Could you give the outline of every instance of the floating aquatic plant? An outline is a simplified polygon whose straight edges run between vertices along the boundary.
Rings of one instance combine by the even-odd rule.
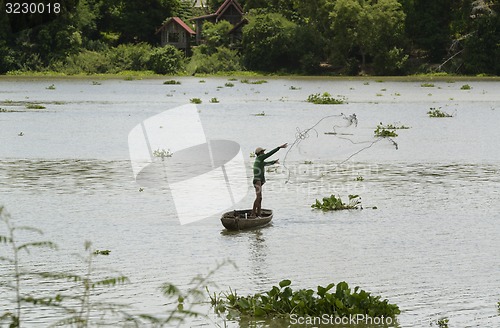
[[[462,85],[460,89],[463,90],[470,90],[471,88],[471,86],[467,84],[463,85]]]
[[[153,151],[153,156],[156,157],[161,158],[163,162],[165,158],[172,157],[173,153],[169,151],[171,150],[169,148],[168,150],[162,149],[158,149]]]
[[[362,209],[361,202],[361,198],[357,195],[348,195],[349,201],[347,204],[341,201],[340,196],[336,196],[332,194],[330,197],[324,197],[320,202],[317,198],[315,203],[311,207],[316,209],[320,209],[324,211],[342,210],[353,209]]]
[[[190,102],[196,104],[201,104],[202,102],[203,101],[199,98],[192,98],[191,97]]]
[[[165,85],[179,85],[182,83],[179,81],[175,80],[171,79],[173,80],[167,80],[162,83]]]
[[[323,94],[318,93],[309,95],[307,101],[316,104],[342,104],[344,103],[344,99],[340,98],[333,98],[328,92],[324,92]]]
[[[443,318],[437,319],[436,321],[436,325],[440,328],[448,328],[449,319],[445,317]]]
[[[267,83],[267,81],[265,80],[250,81],[247,79],[243,79],[239,81],[242,83],[249,84],[260,84]]]
[[[381,122],[377,127],[374,132],[375,137],[396,137],[399,135],[393,130],[395,129],[390,129],[383,126]]]
[[[325,287],[317,286],[316,290],[306,289],[292,290],[290,280],[281,280],[278,286],[274,286],[268,291],[242,297],[232,290],[228,293],[217,296],[217,294],[210,295],[211,303],[216,313],[228,313],[228,318],[245,316],[256,317],[286,317],[294,315],[303,317],[328,315],[332,317],[347,317],[355,315],[365,315],[370,317],[387,318],[393,318],[401,312],[396,304],[390,304],[387,299],[381,300],[381,296],[374,296],[358,287],[351,289],[347,283],[343,281],[337,284],[331,283]]]
[[[437,118],[452,117],[454,116],[448,113],[443,111],[439,108],[438,109],[434,108],[431,107],[427,113],[429,116],[430,117]]]
[[[97,250],[97,249],[92,253],[95,255],[109,255],[111,251],[109,250]]]
[[[42,105],[38,104],[30,103],[31,104],[27,104],[26,107],[28,109],[45,109],[46,107]]]
[[[391,130],[398,129],[407,129],[411,128],[409,126],[393,124],[388,124],[384,126],[381,121],[379,125],[380,127],[387,129],[393,129]]]
[[[210,99],[210,103],[219,103],[219,100],[215,97],[214,97]]]

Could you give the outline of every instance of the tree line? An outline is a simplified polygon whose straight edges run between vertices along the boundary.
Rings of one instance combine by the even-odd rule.
[[[237,44],[231,44],[226,34],[233,27],[226,21],[204,24],[203,35],[205,41],[202,45],[193,47],[191,53],[186,54],[170,46],[159,47],[159,36],[154,33],[167,17],[178,16],[188,23],[190,18],[216,11],[224,0],[207,0],[208,8],[195,8],[190,0],[38,0],[47,6],[27,13],[8,13],[8,1],[0,0],[2,11],[0,15],[0,74],[12,71],[53,71],[71,74],[82,73],[113,73],[125,70],[151,70],[157,73],[211,73],[234,70],[250,70],[276,73],[357,75],[361,74],[396,75],[436,72],[477,75],[500,75],[500,0],[240,0],[248,23],[244,26],[242,40]],[[53,4],[58,4],[58,12],[48,10]]]

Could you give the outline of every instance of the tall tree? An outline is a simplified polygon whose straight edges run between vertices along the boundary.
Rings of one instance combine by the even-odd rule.
[[[158,39],[155,35],[155,31],[167,17],[170,17],[177,13],[181,7],[180,0],[108,0],[102,2],[100,9],[100,19],[98,23],[99,30],[104,33],[108,33],[117,34],[121,43],[135,43],[142,42],[157,43]]]
[[[432,0],[407,0],[402,1],[407,14],[406,23],[406,32],[410,40],[412,40],[414,49],[424,51],[427,59],[432,62],[439,62],[445,57],[450,40],[450,28],[452,23],[453,11],[460,6],[459,1],[453,0],[442,0],[438,1]]]
[[[361,70],[366,69],[367,59],[369,57],[378,61],[392,52],[403,56],[401,49],[403,43],[405,14],[400,3],[396,0],[381,0],[377,1],[351,0],[337,0],[331,13],[333,37],[332,43],[334,59],[342,61],[346,63],[355,56],[359,55],[361,62]]]
[[[291,22],[281,15],[276,13],[258,14],[248,16],[249,22],[243,29],[243,36],[242,45],[245,65],[251,69],[269,71],[273,71],[289,66],[290,58],[289,53],[292,46],[293,48],[293,41],[292,37],[295,26],[295,24]]]

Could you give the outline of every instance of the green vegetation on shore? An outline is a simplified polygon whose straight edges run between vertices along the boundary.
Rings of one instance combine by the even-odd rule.
[[[444,73],[475,76],[500,75],[500,3],[496,1],[464,1],[457,3],[447,0],[424,5],[421,1],[392,0],[374,1],[326,0],[319,2],[288,0],[271,0],[261,1],[239,0],[248,23],[242,28],[242,39],[232,40],[227,36],[234,26],[227,22],[205,23],[202,31],[203,43],[185,52],[171,46],[159,47],[160,36],[154,32],[170,17],[178,16],[190,25],[190,18],[217,11],[223,0],[208,0],[204,9],[193,7],[190,1],[171,0],[131,1],[69,0],[61,3],[60,12],[47,15],[2,13],[0,17],[0,74],[19,74],[41,72],[71,75],[90,74],[117,74],[124,71],[151,71],[157,74],[194,75],[238,71],[255,71],[281,75],[294,74],[339,76],[406,75],[425,73]]]

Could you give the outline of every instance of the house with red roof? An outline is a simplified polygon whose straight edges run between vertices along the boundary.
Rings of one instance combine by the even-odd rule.
[[[161,37],[160,46],[171,45],[187,52],[194,38],[196,44],[202,43],[202,34],[203,24],[206,22],[216,23],[225,20],[229,22],[233,25],[233,29],[229,33],[228,37],[232,43],[237,43],[241,41],[242,33],[242,27],[249,22],[244,17],[243,9],[239,3],[235,0],[225,0],[215,13],[205,15],[189,19],[195,23],[195,32],[191,26],[178,17],[170,17],[161,27],[157,29],[156,34],[160,34]]]
[[[160,42],[161,46],[172,45],[179,49],[186,51],[188,50],[193,39],[196,34],[189,25],[186,24],[183,20],[178,17],[172,17],[167,19],[161,27],[157,29],[156,34],[160,34],[161,38]]]

